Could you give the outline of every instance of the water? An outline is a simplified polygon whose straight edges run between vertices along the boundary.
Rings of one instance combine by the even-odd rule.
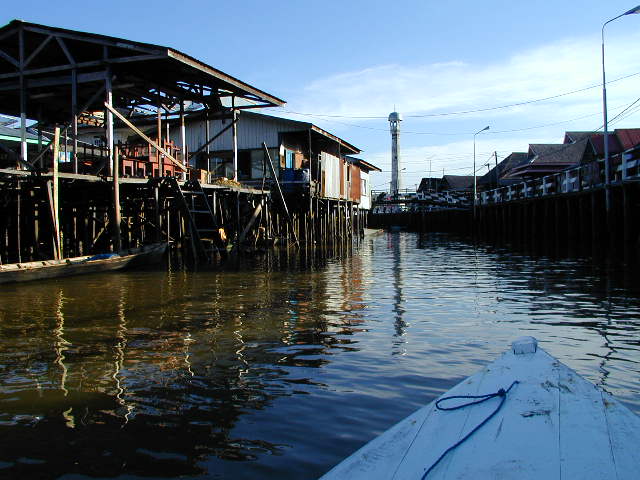
[[[501,353],[513,338],[525,334],[537,336],[545,349],[640,413],[640,293],[612,271],[593,268],[586,261],[537,259],[472,245],[448,236],[399,233],[368,238],[356,254],[327,261],[298,261],[289,257],[259,258],[243,268],[194,273],[149,271],[88,276],[28,285],[2,286],[0,306],[0,478],[157,478],[314,479],[367,441],[474,372]]]

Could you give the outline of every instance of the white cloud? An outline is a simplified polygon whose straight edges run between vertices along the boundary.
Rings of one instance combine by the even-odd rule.
[[[455,61],[418,66],[398,65],[380,65],[357,71],[337,74],[316,80],[304,88],[299,99],[293,99],[289,106],[292,110],[330,115],[351,115],[370,116],[383,115],[395,105],[397,110],[407,115],[411,114],[474,109],[545,97],[599,83],[601,78],[600,44],[598,38],[567,39],[542,46],[487,65],[477,65]],[[607,67],[609,79],[640,71],[640,55],[629,55],[629,46],[640,44],[640,33],[631,33],[626,36],[609,39],[607,43]],[[586,103],[597,105],[599,98],[598,88],[578,94],[562,97],[552,103],[578,108]],[[616,98],[636,91],[633,79],[615,83]],[[505,114],[502,110],[493,114]]]
[[[471,174],[473,159],[473,132],[487,124],[491,125],[491,132],[477,136],[477,167],[484,165],[493,151],[498,151],[499,160],[514,151],[526,151],[530,143],[561,143],[565,130],[591,130],[601,126],[601,62],[599,37],[561,40],[482,65],[455,61],[422,65],[379,65],[357,71],[339,73],[316,80],[303,89],[298,99],[292,98],[286,110],[328,115],[383,117],[376,119],[303,117],[363,148],[366,152],[363,156],[386,171],[390,170],[390,139],[386,117],[395,104],[396,110],[404,114],[401,153],[406,187],[411,188],[428,174],[428,160],[432,159],[433,175],[440,176],[444,167],[447,174]],[[611,80],[640,71],[640,55],[632,54],[631,49],[640,44],[640,32],[631,32],[622,36],[607,38],[607,80]],[[610,118],[627,105],[638,98],[640,75],[613,83],[608,88]],[[553,96],[593,85],[597,87],[585,91],[541,102],[471,114],[417,118],[411,115],[474,110]],[[377,173],[372,183],[385,188],[389,181],[390,173]],[[630,126],[635,117],[630,118],[614,127]],[[420,135],[415,132],[432,132],[436,135]],[[477,173],[486,173],[486,167]]]

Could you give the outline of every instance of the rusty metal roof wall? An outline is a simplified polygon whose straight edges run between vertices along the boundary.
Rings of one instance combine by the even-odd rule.
[[[361,167],[362,168],[363,166],[365,170],[369,172],[372,171],[376,171],[381,172],[382,170],[374,165],[362,159],[356,157],[350,156],[346,156],[347,160]]]
[[[615,134],[619,140],[622,148],[622,150],[628,150],[640,144],[640,128],[636,128],[634,129],[616,129]]]

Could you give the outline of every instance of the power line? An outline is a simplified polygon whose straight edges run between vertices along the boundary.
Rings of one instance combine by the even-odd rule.
[[[599,83],[570,91],[561,93],[546,97],[490,107],[460,111],[426,114],[421,114],[405,115],[405,118],[422,118],[461,115],[473,113],[477,113],[508,108],[542,102],[582,92],[596,88],[601,88],[603,84]],[[323,118],[341,118],[364,119],[387,119],[387,115],[382,116],[342,115],[320,114],[297,112],[282,109],[283,112],[298,115]],[[640,72],[637,72],[608,81],[606,84],[610,84],[624,80],[635,76],[640,75]]]
[[[516,129],[502,130],[494,130],[486,133],[490,135],[493,134],[512,133],[537,129],[564,124],[591,117],[601,115],[599,112],[585,115],[566,120],[551,123]],[[472,132],[427,132],[403,131],[402,134],[419,135],[448,136],[468,136],[472,134]],[[326,122],[375,131],[381,131],[388,132],[387,128],[374,127],[332,120],[322,119]],[[299,116],[304,114],[295,114]]]

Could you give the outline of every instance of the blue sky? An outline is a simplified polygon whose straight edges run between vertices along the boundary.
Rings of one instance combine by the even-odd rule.
[[[637,5],[633,1],[541,1],[533,2],[488,0],[481,2],[390,1],[368,0],[308,2],[288,0],[223,2],[219,1],[87,2],[68,0],[59,5],[43,1],[13,2],[0,13],[2,25],[12,18],[171,46],[287,101],[285,108],[264,110],[268,113],[313,122],[363,149],[362,157],[381,167],[385,172],[376,175],[373,186],[388,187],[390,162],[390,138],[386,116],[395,108],[406,117],[402,124],[401,151],[405,187],[412,188],[432,168],[434,174],[472,174],[473,133],[490,124],[491,129],[477,137],[477,164],[484,165],[495,150],[500,160],[513,151],[526,151],[529,143],[562,142],[564,130],[594,130],[601,126],[601,89],[597,87],[553,99],[518,106],[466,114],[419,117],[429,115],[490,108],[544,98],[597,85],[601,82],[600,31],[603,22]],[[640,72],[640,15],[631,15],[606,26],[607,78],[611,80]],[[610,119],[640,97],[640,74],[608,85]],[[640,126],[639,102],[611,125],[618,128]]]

